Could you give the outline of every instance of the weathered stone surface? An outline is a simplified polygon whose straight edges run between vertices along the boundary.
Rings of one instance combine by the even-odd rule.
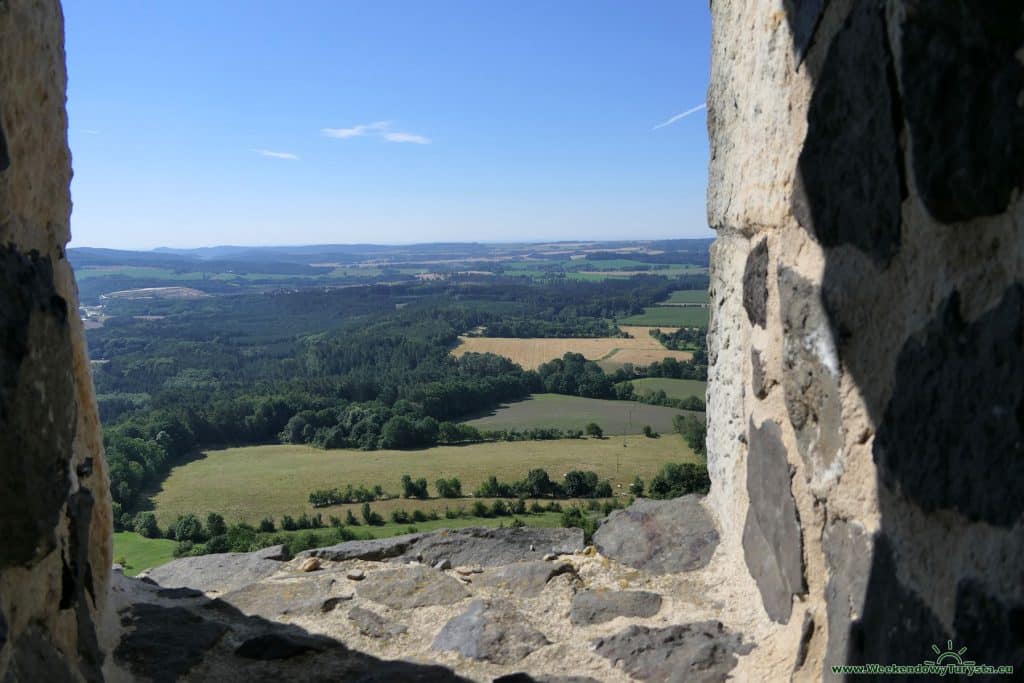
[[[804,585],[801,532],[790,484],[791,471],[778,423],[768,420],[758,428],[751,422],[749,432],[749,445],[747,465],[747,486],[750,503],[744,528],[743,545],[746,564],[759,589],[765,609],[772,620],[788,624],[794,595],[805,593]]]
[[[762,239],[749,253],[744,270],[743,283],[743,303],[750,323],[764,328],[766,324],[766,317],[768,293],[767,286],[769,252],[767,239]]]
[[[121,622],[130,629],[122,637],[114,652],[114,657],[120,664],[128,666],[136,676],[152,679],[158,683],[174,681],[202,660],[206,652],[215,646],[228,629],[224,624],[205,619],[182,607],[164,607],[152,604],[140,603],[130,607]]]
[[[450,620],[436,636],[432,648],[437,651],[454,651],[465,657],[501,664],[514,663],[549,643],[548,639],[539,631],[530,626],[523,615],[504,604],[481,600],[476,600],[470,604],[464,613]]]
[[[536,560],[509,564],[486,571],[476,582],[484,586],[492,586],[502,588],[509,591],[518,597],[533,597],[539,594],[551,579],[562,574],[575,574],[575,569],[571,564],[566,563]]]
[[[313,557],[333,561],[343,561],[355,559],[371,561],[380,561],[401,556],[418,542],[425,535],[416,533],[381,539],[348,541],[333,546],[303,551],[297,557]]]
[[[354,593],[341,593],[343,594],[331,597],[323,601],[320,606],[320,610],[323,614],[329,612],[335,609],[343,603],[352,600],[354,597]]]
[[[371,600],[395,609],[405,609],[433,605],[446,605],[454,603],[469,596],[465,588],[454,578],[425,566],[412,565],[403,567],[372,572],[363,583],[359,584],[357,592],[360,597]]]
[[[1024,115],[1019,98],[1024,86],[1024,65],[1020,63],[1019,51],[1024,44],[1024,32],[1019,5],[1012,2],[974,2],[970,0],[945,0],[941,2],[908,1],[903,27],[901,56],[903,104],[912,141],[914,175],[922,200],[934,217],[946,224],[1005,212],[1013,190],[1024,185]]]
[[[4,335],[0,342],[0,468],[5,474],[0,480],[0,536],[6,540],[0,554],[0,569],[28,564],[53,550],[57,541],[55,530],[70,488],[69,465],[76,423],[75,384],[67,303],[56,291],[51,259],[36,252],[23,253],[12,244],[0,245],[0,318],[4,325]]]
[[[160,585],[168,588],[179,587],[188,587],[208,592],[226,593],[241,589],[273,574],[282,568],[281,562],[265,559],[256,553],[224,553],[182,558],[173,561],[148,571],[147,576]]]
[[[306,634],[284,633],[274,632],[253,637],[246,640],[237,647],[234,653],[238,656],[249,659],[266,660],[279,660],[288,659],[313,652],[322,652],[330,648],[341,647],[340,643],[325,637]]]
[[[291,559],[286,546],[282,545],[275,545],[253,552],[254,556],[262,559],[280,561],[286,561]]]
[[[797,434],[797,444],[805,465],[806,478],[811,480],[835,475],[831,468],[843,444],[838,374],[839,370],[838,356],[832,337],[830,324],[815,286],[791,269],[781,267],[778,275],[784,339],[783,370],[783,386],[788,417]]]
[[[754,394],[758,399],[762,399],[766,398],[771,387],[775,383],[769,384],[766,368],[760,353],[757,349],[751,349],[751,387]]]
[[[959,294],[955,292],[939,307],[939,312],[921,334],[908,340],[900,352],[896,364],[894,389],[879,426],[872,450],[883,480],[928,511],[952,509],[970,519],[1008,527],[1020,521],[1024,512],[1024,287],[1017,283],[1006,290],[999,304],[970,324],[961,318]]]
[[[16,683],[34,681],[42,681],[60,683],[77,683],[78,677],[73,673],[74,668],[51,642],[49,635],[37,626],[28,629],[12,644],[9,663],[6,670],[5,683]]]
[[[657,574],[692,571],[707,566],[719,541],[718,533],[710,516],[700,503],[700,496],[690,495],[667,501],[639,500],[626,509],[613,512],[594,534],[594,543],[601,554],[633,567]]]
[[[348,619],[353,622],[361,633],[369,637],[384,639],[400,636],[408,631],[408,627],[388,619],[370,610],[358,606],[348,610]]]
[[[425,534],[402,559],[410,559],[417,554],[422,557],[421,561],[430,565],[447,558],[453,565],[466,565],[497,566],[525,560],[541,560],[546,553],[569,554],[584,547],[583,533],[580,529],[523,527],[525,528],[468,528]]]
[[[624,591],[588,590],[576,594],[571,601],[570,621],[575,624],[594,624],[607,622],[617,617],[633,617],[648,618],[654,616],[661,608],[662,598],[659,594],[647,591]]]
[[[883,264],[896,252],[901,240],[901,203],[906,194],[902,151],[898,142],[903,120],[898,115],[897,83],[887,38],[884,6],[874,2],[856,2],[838,33],[832,40],[824,63],[820,68],[807,113],[807,132],[799,157],[799,175],[793,199],[793,215],[825,248],[851,244]]]
[[[742,637],[727,630],[719,621],[707,621],[683,625],[655,628],[633,625],[613,635],[595,641],[595,651],[615,664],[620,662],[626,672],[636,679],[673,683],[708,683],[724,681],[738,661],[736,655],[749,653],[753,646],[742,643]]]
[[[872,558],[872,546],[869,536],[859,523],[843,520],[835,520],[826,527],[822,542],[829,573],[825,594],[828,625],[826,660],[831,662],[847,663],[851,620],[863,612],[863,608]]]
[[[247,585],[237,590],[221,595],[220,599],[248,615],[257,615],[273,620],[283,615],[321,613],[325,604],[333,598],[350,594],[348,582],[336,575],[320,575],[284,580],[268,580]]]

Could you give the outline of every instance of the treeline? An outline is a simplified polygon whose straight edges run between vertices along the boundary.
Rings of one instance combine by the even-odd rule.
[[[654,328],[649,331],[650,336],[654,338],[666,348],[672,350],[700,350],[706,352],[706,340],[707,330],[700,328],[684,327],[668,334],[658,328]]]

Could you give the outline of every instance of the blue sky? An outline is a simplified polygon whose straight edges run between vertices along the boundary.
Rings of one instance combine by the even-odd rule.
[[[706,0],[450,0],[119,2],[108,0],[64,0],[73,180],[72,245],[126,248],[204,245],[708,237],[705,212],[707,146],[705,113],[701,108],[665,126],[655,127],[704,103],[709,69],[710,20]]]

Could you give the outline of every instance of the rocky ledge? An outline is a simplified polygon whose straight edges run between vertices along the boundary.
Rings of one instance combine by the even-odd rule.
[[[583,532],[573,529],[464,529],[348,543],[307,551],[290,560],[278,549],[179,559],[133,580],[115,572],[113,593],[118,621],[106,624],[104,636],[110,652],[105,668],[110,680],[260,681],[264,680],[383,681],[719,681],[727,679],[741,657],[753,649],[752,636],[729,624],[734,615],[728,606],[748,599],[733,594],[716,559],[717,533],[699,498],[691,497],[657,503],[642,501],[631,511],[611,516],[599,530],[598,546],[584,546]],[[686,540],[672,545],[670,555],[659,556],[658,546],[675,537]]]

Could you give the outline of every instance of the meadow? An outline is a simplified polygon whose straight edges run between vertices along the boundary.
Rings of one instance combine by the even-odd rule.
[[[159,566],[173,559],[173,551],[176,545],[176,541],[165,539],[150,539],[133,532],[114,532],[114,562],[122,565],[127,576],[134,576],[144,569]]]
[[[380,484],[387,493],[397,494],[401,489],[399,480],[402,474],[427,478],[431,495],[435,495],[434,482],[439,477],[460,477],[464,493],[472,493],[490,474],[505,482],[522,479],[531,468],[545,468],[553,479],[559,479],[571,469],[594,470],[601,479],[610,479],[616,492],[623,492],[636,474],[647,480],[667,462],[702,462],[677,434],[665,433],[658,439],[636,436],[550,441],[493,442],[460,446],[441,446],[419,451],[394,451],[321,450],[300,445],[269,445],[207,450],[201,458],[174,468],[152,499],[159,526],[166,527],[181,514],[219,512],[230,523],[242,521],[256,523],[265,516],[297,515],[316,511],[307,501],[310,491],[325,488]],[[432,499],[428,501],[388,500],[373,503],[373,508],[385,516],[398,506],[408,510],[468,506],[474,501],[470,499]],[[358,516],[358,506],[335,506],[319,509],[326,521],[328,515],[344,516],[346,507],[352,507]],[[635,411],[646,406],[630,403]]]
[[[709,308],[702,306],[683,306],[657,305],[644,308],[644,313],[628,317],[619,321],[624,325],[692,327],[707,327],[709,322]]]
[[[640,378],[631,381],[637,394],[642,396],[663,390],[668,398],[682,399],[692,396],[705,400],[707,382],[698,380],[662,378]]]
[[[606,361],[616,367],[626,363],[644,365],[670,357],[683,361],[692,359],[692,353],[687,351],[675,351],[666,349],[649,334],[650,327],[634,326],[621,328],[630,334],[632,338],[614,337],[588,338],[541,338],[459,337],[459,345],[451,352],[457,357],[469,352],[492,353],[506,357],[526,369],[535,369],[543,363],[562,356],[568,352],[579,353],[589,360]],[[671,332],[676,328],[660,327],[664,332]]]
[[[702,289],[700,290],[680,290],[672,293],[669,299],[663,303],[670,304],[708,304],[709,300],[709,291]]]
[[[650,425],[655,431],[667,433],[672,431],[672,419],[682,411],[672,408],[644,404],[632,401],[594,399],[555,394],[535,394],[528,399],[501,406],[486,416],[468,420],[467,423],[481,430],[497,430],[524,429],[544,427],[582,430],[590,421],[599,424],[607,435],[640,434],[645,425]]]

